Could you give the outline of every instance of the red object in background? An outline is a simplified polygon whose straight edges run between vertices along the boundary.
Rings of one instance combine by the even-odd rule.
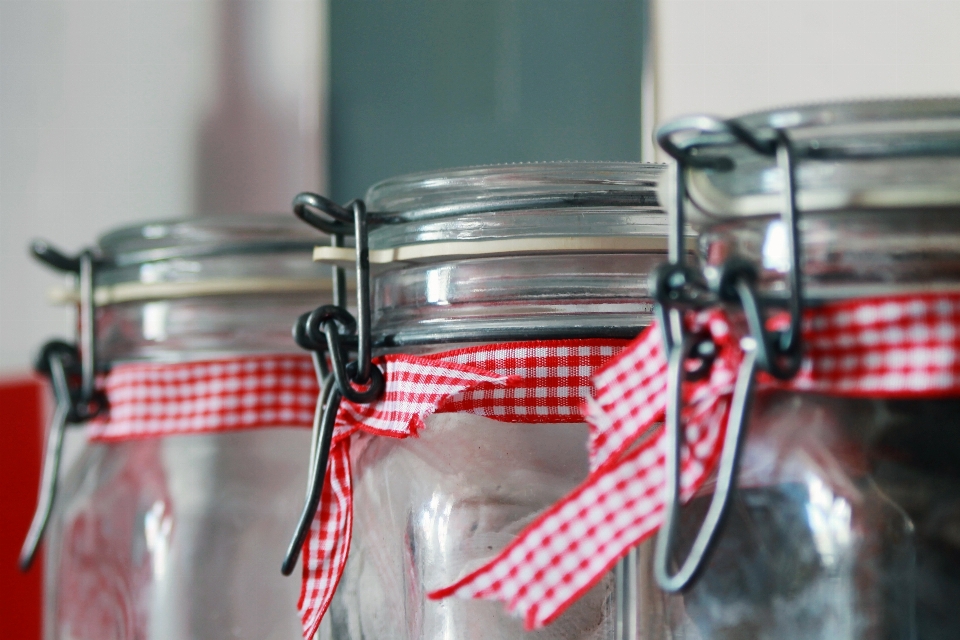
[[[3,445],[0,449],[0,502],[3,512],[0,528],[0,638],[7,640],[40,640],[42,624],[42,581],[43,565],[42,554],[37,557],[29,573],[21,573],[18,567],[19,551],[32,517],[38,490],[44,432],[44,381],[25,376],[14,378],[0,379],[0,424]]]

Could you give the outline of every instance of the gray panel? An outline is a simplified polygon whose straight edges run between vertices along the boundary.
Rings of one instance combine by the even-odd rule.
[[[332,196],[341,202],[362,195],[370,184],[384,178],[408,172],[474,164],[553,160],[640,160],[640,94],[642,66],[643,0],[331,0],[331,122],[330,169]]]

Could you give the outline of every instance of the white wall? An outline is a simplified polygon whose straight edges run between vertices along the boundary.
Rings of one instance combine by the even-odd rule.
[[[324,32],[321,28],[324,0],[0,0],[0,373],[26,371],[35,350],[47,337],[69,335],[64,313],[47,305],[44,291],[59,280],[26,256],[28,241],[39,236],[72,251],[93,242],[99,234],[119,224],[204,213],[239,211],[286,211],[297,190],[324,188],[322,108]]]
[[[796,103],[853,98],[960,94],[960,0],[655,0],[657,47],[657,117],[659,123],[681,115],[698,112],[727,116]]]

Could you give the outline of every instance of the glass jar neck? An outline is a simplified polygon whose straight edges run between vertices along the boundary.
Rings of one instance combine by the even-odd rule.
[[[872,209],[819,212],[802,212],[799,221],[804,297],[811,305],[821,301],[943,290],[960,290],[960,207],[928,207],[905,209]],[[705,228],[700,236],[699,245],[707,267],[718,267],[727,259],[735,256],[749,260],[759,268],[761,289],[769,296],[786,295],[788,269],[785,231],[777,215],[724,222]]]
[[[129,361],[192,361],[261,353],[302,353],[290,337],[290,327],[301,313],[331,300],[329,269],[309,260],[313,246],[326,240],[315,231],[289,215],[211,215],[119,228],[100,238],[96,251],[98,260],[94,277],[94,297],[97,307],[96,339],[98,360],[102,366]],[[64,301],[76,301],[79,292],[67,289]]]
[[[287,353],[305,354],[291,339],[291,325],[300,314],[329,300],[329,294],[280,293],[274,294],[222,296],[129,302],[99,307],[97,311],[97,345],[98,361],[104,366],[130,361],[178,362],[232,358],[246,355]]]
[[[395,346],[452,342],[483,342],[540,339],[607,337],[633,338],[652,319],[653,305],[647,289],[647,274],[665,258],[659,253],[536,255],[480,258],[414,266],[387,272],[374,279],[374,339],[383,346]]]

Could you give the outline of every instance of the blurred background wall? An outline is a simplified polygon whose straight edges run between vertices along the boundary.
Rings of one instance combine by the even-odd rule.
[[[326,50],[322,0],[1,0],[0,5],[0,372],[11,373],[26,371],[34,351],[46,337],[67,333],[65,315],[46,304],[45,292],[58,278],[26,255],[27,242],[40,236],[73,252],[116,225],[153,219],[232,211],[286,213],[292,195],[302,188],[325,189],[323,122]]]
[[[728,116],[771,107],[814,101],[902,96],[960,94],[960,38],[956,37],[960,20],[960,3],[955,0],[655,0],[657,118],[658,122],[695,111]]]

